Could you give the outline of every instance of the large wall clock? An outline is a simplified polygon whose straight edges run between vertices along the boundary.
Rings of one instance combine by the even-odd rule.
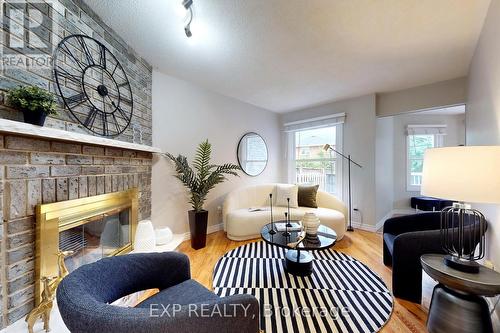
[[[89,130],[96,134],[104,136],[115,136],[122,133],[129,125],[132,117],[133,109],[133,97],[131,87],[126,74],[122,66],[115,56],[100,42],[90,37],[83,35],[72,35],[63,39],[58,45],[55,52],[53,62],[55,79],[57,87],[66,107],[76,119],[80,123]]]

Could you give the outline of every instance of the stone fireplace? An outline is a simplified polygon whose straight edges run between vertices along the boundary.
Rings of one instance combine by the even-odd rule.
[[[39,304],[43,289],[41,279],[43,277],[57,277],[59,273],[59,252],[70,253],[64,260],[66,268],[70,272],[81,266],[98,260],[105,257],[127,253],[133,249],[133,241],[138,220],[138,194],[137,187],[124,191],[53,203],[38,205],[36,215],[35,298],[35,305]]]
[[[139,220],[150,217],[151,207],[151,171],[152,153],[157,152],[152,146],[152,108],[151,103],[152,67],[138,54],[83,1],[79,0],[4,1],[5,9],[11,1],[24,12],[24,22],[39,23],[39,27],[28,34],[55,47],[64,37],[75,34],[87,35],[103,43],[117,58],[123,66],[130,82],[133,95],[134,109],[130,125],[121,135],[108,139],[90,135],[61,104],[57,115],[48,117],[44,127],[28,126],[22,123],[23,114],[5,105],[5,91],[20,86],[36,86],[52,92],[58,91],[55,84],[52,66],[42,67],[23,66],[3,68],[0,73],[0,257],[2,267],[0,274],[0,305],[2,312],[0,319],[0,328],[7,326],[22,318],[33,308],[35,301],[35,253],[35,217],[37,205],[66,201],[137,189],[137,215]],[[89,230],[81,230],[79,237],[76,229],[63,236],[71,246],[81,246],[82,242],[92,243],[90,236],[102,227],[102,222],[94,221]],[[6,49],[12,49],[7,40],[24,40],[29,31],[19,29],[4,29],[0,45]],[[17,15],[8,15],[9,11],[4,10],[3,22],[8,26],[11,21],[23,26],[23,20]],[[74,84],[69,79],[61,83],[64,89],[74,89]],[[16,50],[23,58],[34,60],[33,55]],[[49,50],[42,50],[44,56],[50,57],[53,53]]]
[[[63,246],[76,247],[87,246],[87,255],[68,258],[68,268],[78,265],[78,261],[93,260],[89,256],[99,257],[98,251],[105,256],[129,249],[134,227],[130,223],[130,233],[126,232],[126,221],[135,216],[134,221],[149,218],[151,213],[151,168],[153,153],[159,151],[153,147],[95,137],[89,135],[36,126],[0,119],[0,204],[3,217],[0,221],[2,270],[1,275],[2,322],[4,327],[22,318],[34,307],[36,298],[39,293],[36,254],[36,208],[64,206],[76,199],[91,202],[95,199],[125,197],[133,196],[132,203],[110,207],[81,216],[68,214],[56,229],[60,240],[52,243],[51,256],[63,239]],[[96,246],[105,231],[104,227],[110,219],[115,221],[109,225],[119,226],[123,236],[118,235],[115,246],[109,243],[102,247]],[[76,220],[86,220],[86,229]]]

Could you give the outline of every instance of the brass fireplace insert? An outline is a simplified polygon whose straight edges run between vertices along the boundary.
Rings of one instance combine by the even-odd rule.
[[[36,238],[35,281],[35,306],[40,303],[43,287],[41,277],[54,278],[60,277],[60,265],[61,253],[72,253],[62,259],[70,272],[79,266],[106,257],[127,253],[132,250],[134,238],[138,220],[138,190],[134,188],[124,191],[47,204],[38,205],[36,211]]]

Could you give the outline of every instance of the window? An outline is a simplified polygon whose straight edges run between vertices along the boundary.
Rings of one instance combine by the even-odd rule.
[[[408,134],[407,139],[407,191],[420,191],[420,187],[422,182],[423,162],[424,154],[426,149],[440,147],[443,145],[443,134]]]
[[[340,151],[342,125],[338,124],[333,126],[311,129],[307,129],[295,131],[290,134],[290,138],[293,143],[293,154],[291,164],[290,181],[297,184],[302,184],[319,185],[319,188],[337,196],[342,197],[342,190],[341,174],[342,162],[339,156],[333,152],[323,150],[324,144],[329,144],[334,148]]]

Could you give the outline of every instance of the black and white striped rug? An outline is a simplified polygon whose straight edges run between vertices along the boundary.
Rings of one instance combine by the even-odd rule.
[[[214,269],[213,284],[215,293],[222,297],[235,294],[252,294],[260,301],[261,329],[268,333],[349,332],[377,332],[383,327],[390,317],[393,307],[392,295],[380,277],[361,262],[349,256],[331,249],[311,252],[314,258],[314,273],[308,277],[296,277],[285,272],[283,259],[286,250],[261,241],[241,246],[227,253],[219,259]]]

